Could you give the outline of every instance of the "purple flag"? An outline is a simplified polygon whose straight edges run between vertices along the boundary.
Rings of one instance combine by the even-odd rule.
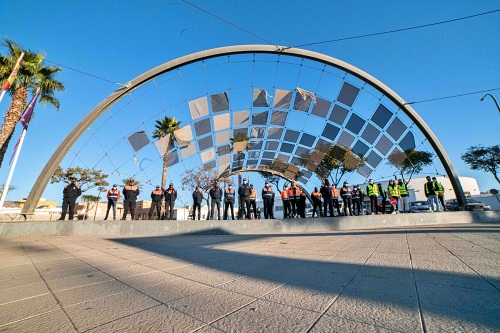
[[[21,116],[20,121],[22,124],[25,130],[27,130],[30,120],[31,120],[35,105],[36,105],[36,101],[38,97],[39,93],[38,89],[35,95],[32,99],[27,107]]]

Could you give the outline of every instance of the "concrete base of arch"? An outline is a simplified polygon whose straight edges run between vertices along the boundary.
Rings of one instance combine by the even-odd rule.
[[[91,220],[69,221],[38,221],[34,220],[25,222],[0,222],[0,237],[64,236],[98,236],[121,237],[154,236],[203,235],[231,235],[296,234],[325,233],[344,230],[376,229],[383,228],[407,228],[437,225],[447,225],[481,223],[500,223],[500,211],[489,211],[487,212],[448,212],[424,214],[400,214],[369,216],[337,217],[276,220],[262,220],[212,221],[140,221],[95,221]]]

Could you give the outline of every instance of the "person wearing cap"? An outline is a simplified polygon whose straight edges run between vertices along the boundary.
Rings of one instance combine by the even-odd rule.
[[[230,183],[224,193],[224,220],[228,220],[228,210],[230,207],[231,211],[231,216],[232,220],[235,220],[234,214],[234,210],[235,192]]]
[[[165,203],[165,208],[166,212],[165,215],[165,219],[172,220],[174,220],[174,209],[175,201],[177,197],[177,190],[174,188],[173,183],[170,183],[168,189],[164,191]]]
[[[159,220],[161,219],[161,206],[164,195],[163,191],[161,189],[160,185],[157,185],[155,190],[153,190],[151,194],[151,198],[152,200],[150,209],[148,215],[148,219],[151,220],[153,216],[153,214],[156,208],[156,219]]]
[[[217,207],[217,216],[218,220],[222,220],[220,210],[221,203],[221,199],[223,195],[223,192],[221,188],[218,184],[217,181],[214,181],[213,186],[210,188],[209,193],[211,200],[210,219],[212,220],[214,219],[214,215],[215,207]]]
[[[257,199],[257,192],[254,188],[252,183],[250,185],[249,205],[250,207],[248,216],[250,217],[250,212],[252,207],[254,216],[253,214],[254,219],[260,218],[260,213],[258,216],[257,211],[256,203]]]
[[[59,220],[64,220],[69,207],[69,220],[73,220],[76,201],[76,199],[80,196],[82,192],[80,186],[78,186],[76,182],[76,178],[71,178],[71,182],[63,188],[63,196],[62,211]]]
[[[441,211],[439,204],[437,192],[438,194],[439,190],[439,189],[433,181],[432,183],[431,177],[427,175],[426,179],[427,181],[424,185],[424,190],[425,194],[428,199],[430,205],[433,212],[437,211]]]
[[[129,184],[125,186],[122,192],[124,197],[124,211],[123,215],[122,220],[126,220],[126,217],[130,210],[131,217],[133,221],[135,218],[135,210],[137,197],[140,193],[140,192],[139,188],[135,185],[133,180],[129,180]]]
[[[193,220],[195,220],[196,214],[196,208],[198,211],[198,220],[200,220],[201,216],[201,206],[203,199],[203,193],[199,190],[199,186],[196,186],[195,190],[192,194],[193,202]]]
[[[437,195],[441,205],[441,209],[444,211],[446,211],[447,210],[445,205],[444,194],[444,188],[442,184],[443,183],[438,182],[436,177],[432,177],[432,181],[438,189]]]
[[[250,193],[250,188],[247,182],[246,178],[243,179],[243,184],[240,185],[238,190],[239,200],[239,206],[238,215],[239,219],[243,219],[243,215],[245,215],[246,219],[250,219],[250,199],[249,201]]]
[[[106,214],[104,220],[107,220],[109,213],[110,209],[113,208],[113,220],[116,220],[116,206],[117,202],[121,197],[120,191],[118,189],[117,191],[117,186],[115,183],[112,188],[112,189],[108,190],[106,197],[108,200],[107,209]]]
[[[342,196],[343,204],[344,216],[352,216],[352,212],[351,208],[352,204],[352,190],[348,184],[347,182],[344,182],[340,192],[341,198]],[[349,214],[346,213],[349,212]]]
[[[273,209],[275,194],[273,190],[271,185],[267,182],[266,181],[265,185],[262,190],[262,194],[264,213],[264,218],[267,219],[274,219],[273,210]]]
[[[282,199],[283,205],[283,218],[285,219],[290,218],[290,204],[289,199],[288,188],[286,184],[285,184],[281,193],[280,198]]]

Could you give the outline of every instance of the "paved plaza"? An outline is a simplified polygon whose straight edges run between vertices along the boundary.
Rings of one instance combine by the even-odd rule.
[[[189,235],[164,237],[118,238],[95,236],[0,238],[0,332],[308,332],[500,332],[500,224],[464,224],[454,226],[442,226],[300,234],[254,235]]]

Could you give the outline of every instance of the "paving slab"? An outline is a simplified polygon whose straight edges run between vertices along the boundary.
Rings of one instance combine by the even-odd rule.
[[[500,326],[500,224],[461,224],[455,225],[333,231],[324,232],[239,235],[228,234],[120,237],[92,236],[36,236],[0,239],[0,284],[0,332],[202,332],[428,332],[443,331],[466,332],[499,332]]]

